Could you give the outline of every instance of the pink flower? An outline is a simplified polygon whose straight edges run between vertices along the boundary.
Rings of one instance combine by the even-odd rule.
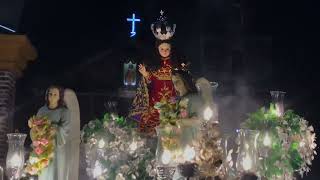
[[[46,145],[49,143],[48,140],[43,138],[43,139],[40,140],[40,143],[45,146]]]
[[[33,146],[37,147],[38,146],[40,145],[40,141],[33,141]]]
[[[181,118],[187,118],[188,117],[188,113],[187,110],[184,109],[180,111],[180,114]]]
[[[35,152],[37,155],[41,155],[39,154],[43,153],[44,150],[40,147],[39,146],[35,148]]]

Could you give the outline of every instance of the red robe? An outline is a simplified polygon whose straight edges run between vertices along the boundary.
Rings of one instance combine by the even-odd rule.
[[[159,124],[159,113],[154,107],[155,103],[159,102],[162,100],[168,100],[172,97],[176,97],[176,92],[173,84],[171,79],[172,71],[172,66],[171,62],[169,59],[161,61],[161,67],[157,70],[149,73],[149,77],[143,79],[143,83],[142,87],[138,88],[137,96],[140,90],[140,98],[135,98],[133,105],[140,109],[134,113],[131,113],[131,115],[138,117],[139,128],[140,132],[147,133],[152,133],[156,132],[154,128]],[[144,106],[145,104],[146,108],[140,108]]]

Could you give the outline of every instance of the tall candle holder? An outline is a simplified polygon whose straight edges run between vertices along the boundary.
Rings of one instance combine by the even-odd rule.
[[[24,163],[24,143],[27,135],[26,134],[18,133],[9,133],[11,134],[7,134],[8,138],[8,151],[6,159],[6,174],[9,180],[19,180],[21,177],[23,171]]]

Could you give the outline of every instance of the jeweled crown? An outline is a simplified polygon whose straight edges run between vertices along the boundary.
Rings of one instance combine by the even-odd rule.
[[[160,12],[160,16],[157,20],[156,22],[151,24],[151,30],[153,34],[157,39],[162,40],[168,40],[172,38],[175,32],[176,26],[176,24],[172,24],[172,25],[167,21],[167,17],[165,16],[164,15],[164,11],[161,10]]]

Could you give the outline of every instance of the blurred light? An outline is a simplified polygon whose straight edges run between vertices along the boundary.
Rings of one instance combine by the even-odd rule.
[[[183,156],[185,160],[190,161],[195,157],[196,153],[194,149],[194,147],[189,147],[191,146],[187,145],[184,151]]]
[[[204,115],[203,113],[204,117],[204,118],[207,122],[208,121],[212,118],[213,114],[213,112],[210,107],[206,107],[204,111]]]
[[[243,168],[246,172],[247,171],[252,168],[252,161],[249,155],[247,154],[243,160]]]
[[[266,146],[270,146],[271,144],[271,139],[268,133],[268,131],[265,135],[263,142],[264,145]]]
[[[9,165],[7,166],[12,167],[20,167],[22,164],[22,160],[18,154],[14,154],[11,158],[9,162]]]
[[[170,151],[168,150],[164,150],[164,151],[161,158],[163,164],[167,164],[171,161],[172,157],[172,155]]]

